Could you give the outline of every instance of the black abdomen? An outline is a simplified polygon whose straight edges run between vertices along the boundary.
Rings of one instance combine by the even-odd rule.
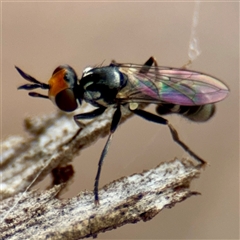
[[[199,122],[203,122],[208,120],[214,115],[215,111],[215,105],[213,104],[209,104],[197,106],[184,106],[172,104],[161,104],[163,105],[158,105],[156,108],[156,112],[161,115],[163,115],[175,113],[180,114],[185,117],[192,121]]]

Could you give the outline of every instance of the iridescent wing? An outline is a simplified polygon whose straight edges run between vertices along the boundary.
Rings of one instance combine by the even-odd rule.
[[[163,103],[169,103],[188,106],[209,104],[210,103],[214,103],[223,100],[228,95],[229,91],[228,87],[222,82],[214,77],[199,72],[182,69],[163,67],[146,67],[147,71],[139,72],[144,66],[143,65],[127,64],[116,64],[120,71],[127,74],[129,80],[127,86],[118,93],[117,98],[124,102],[140,102]]]

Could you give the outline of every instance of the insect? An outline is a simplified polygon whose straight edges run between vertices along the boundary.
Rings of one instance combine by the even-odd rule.
[[[100,156],[98,168],[94,186],[95,203],[99,202],[98,188],[101,170],[103,162],[108,150],[109,145],[113,135],[117,128],[121,117],[121,107],[127,108],[135,114],[149,121],[168,126],[172,135],[174,141],[178,143],[181,147],[199,162],[198,166],[203,166],[206,162],[191,150],[185,143],[181,141],[176,130],[168,121],[160,115],[175,113],[179,114],[193,121],[200,122],[209,120],[213,115],[215,111],[215,107],[214,103],[223,100],[229,93],[228,87],[222,82],[214,77],[198,72],[175,68],[163,67],[158,66],[157,61],[151,56],[143,65],[131,64],[122,64],[114,61],[108,66],[104,66],[93,68],[86,68],[83,72],[81,79],[78,79],[77,75],[73,68],[67,65],[61,65],[55,69],[48,84],[40,82],[17,67],[16,68],[22,77],[31,83],[20,86],[18,89],[30,90],[40,88],[48,90],[48,96],[33,92],[29,92],[30,96],[50,99],[57,107],[63,111],[70,112],[78,108],[78,102],[81,106],[83,100],[97,108],[90,112],[75,115],[74,119],[77,124],[78,120],[87,119],[91,119],[103,114],[106,109],[110,107],[115,108],[108,138]],[[157,105],[156,110],[158,115],[142,110],[139,106],[140,103],[153,103]]]

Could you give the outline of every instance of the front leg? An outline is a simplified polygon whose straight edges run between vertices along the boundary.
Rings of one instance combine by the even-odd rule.
[[[121,119],[121,107],[122,106],[118,105],[115,112],[114,112],[110,129],[110,132],[106,143],[103,149],[98,163],[98,167],[97,174],[95,180],[94,186],[94,190],[95,204],[99,204],[99,197],[98,193],[99,183],[100,176],[103,163],[104,160],[107,154],[113,135],[116,130]]]
[[[90,112],[74,115],[74,120],[79,127],[81,128],[85,125],[81,123],[77,120],[87,119],[91,119],[96,117],[102,114],[106,109],[106,107],[102,107],[102,106]]]

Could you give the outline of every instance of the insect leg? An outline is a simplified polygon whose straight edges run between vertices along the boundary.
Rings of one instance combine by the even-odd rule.
[[[152,66],[153,64],[156,68],[158,65],[158,64],[155,58],[151,56],[144,64],[142,68],[141,68],[139,72],[142,73],[147,73]]]
[[[177,143],[187,152],[199,162],[200,162],[200,166],[202,166],[206,164],[206,161],[205,161],[192,151],[185,143],[180,140],[178,133],[174,127],[165,119],[160,116],[147,112],[143,110],[139,109],[137,109],[133,110],[129,109],[137,115],[149,121],[155,122],[156,123],[168,125],[169,128],[172,136],[173,140]]]
[[[98,108],[90,112],[74,115],[74,120],[79,127],[82,127],[82,124],[77,120],[86,119],[91,119],[96,117],[102,114],[106,109],[106,108],[101,106],[101,107]]]
[[[163,118],[162,117],[151,113],[140,109],[137,109],[133,110],[129,108],[129,109],[137,115],[149,121],[150,121],[160,124],[166,124],[164,125],[168,124],[168,120]]]
[[[102,166],[104,159],[105,158],[108,151],[111,140],[113,136],[113,134],[117,128],[119,122],[121,118],[121,112],[120,105],[119,105],[113,115],[113,117],[110,129],[110,133],[108,137],[107,141],[102,151],[101,156],[98,163],[98,167],[97,174],[95,180],[94,186],[94,190],[95,204],[99,204],[99,200],[98,191],[100,175]]]
[[[192,151],[185,143],[180,140],[178,133],[174,127],[169,123],[168,122],[168,126],[172,135],[174,141],[176,142],[187,152],[199,162],[200,162],[200,167],[204,166],[207,162],[205,161]]]

